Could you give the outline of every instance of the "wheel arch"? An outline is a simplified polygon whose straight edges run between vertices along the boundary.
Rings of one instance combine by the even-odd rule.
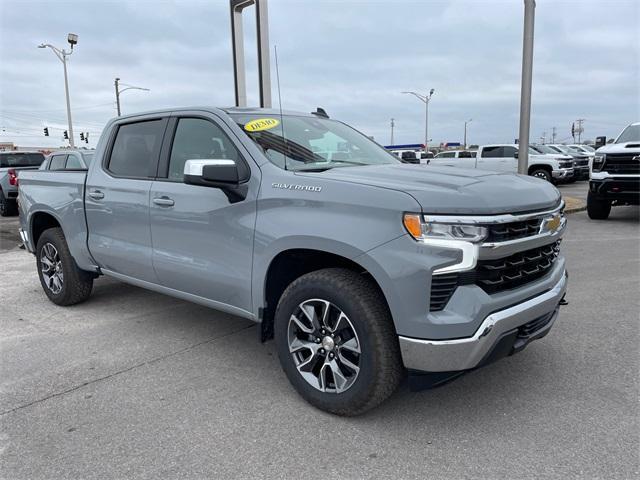
[[[287,286],[302,275],[315,271],[327,268],[345,268],[359,273],[368,277],[379,291],[386,305],[390,311],[389,303],[379,282],[372,273],[359,262],[335,252],[312,248],[288,248],[277,253],[272,259],[265,272],[263,285],[261,293],[262,297],[260,304],[259,316],[261,321],[261,340],[264,341],[273,338],[273,331],[275,312],[278,302]]]
[[[50,212],[44,211],[38,211],[31,214],[29,225],[29,236],[33,249],[35,250],[40,237],[44,231],[50,228],[62,228],[62,221]]]
[[[534,164],[528,167],[528,175],[531,175],[534,171],[539,170],[544,170],[548,172],[551,177],[553,170],[551,166],[546,164]]]

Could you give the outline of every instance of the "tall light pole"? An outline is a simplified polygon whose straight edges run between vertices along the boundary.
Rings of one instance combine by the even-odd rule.
[[[70,51],[61,50],[50,44],[42,44],[37,47],[40,48],[50,48],[63,64],[65,86],[66,102],[68,122],[69,138],[70,147],[75,148],[72,122],[69,91],[67,69],[67,57],[73,53],[73,47],[78,43],[78,35],[69,32],[67,40],[70,45]]]
[[[471,118],[464,122],[464,147],[466,150],[467,146],[467,124],[473,121],[472,120]]]
[[[392,118],[390,119],[391,123],[390,124],[391,128],[390,145],[394,145],[394,126],[395,126],[394,122],[394,118]]]
[[[531,107],[532,73],[533,57],[534,30],[535,10],[535,0],[524,0],[524,17],[522,70],[519,137],[518,173],[526,175],[528,170],[528,156],[530,127]]]
[[[115,78],[115,83],[114,81],[116,98],[117,112],[117,116],[121,116],[120,98],[120,94],[125,91],[133,89],[146,91],[150,91],[150,89],[141,87],[134,86],[122,83],[126,88],[120,89],[120,78]]]
[[[428,110],[429,102],[435,90],[432,88],[427,96],[413,91],[405,91],[401,93],[406,94],[410,94],[416,97],[425,103],[425,141],[424,143],[425,147],[425,151],[428,151],[428,144],[429,140],[428,131]]]

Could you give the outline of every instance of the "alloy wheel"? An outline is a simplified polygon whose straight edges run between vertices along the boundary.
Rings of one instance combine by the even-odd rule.
[[[57,250],[53,244],[49,243],[45,243],[41,250],[40,257],[41,271],[46,287],[55,295],[59,294],[62,290],[64,284],[64,280],[62,264]]]
[[[341,393],[349,389],[355,381],[360,371],[361,347],[355,328],[345,313],[331,302],[321,299],[310,299],[301,303],[290,317],[288,328],[288,339],[289,351],[298,371],[305,381],[318,390],[325,393]]]

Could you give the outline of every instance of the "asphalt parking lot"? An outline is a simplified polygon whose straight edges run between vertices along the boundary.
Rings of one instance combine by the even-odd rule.
[[[569,302],[550,334],[519,354],[465,376],[441,388],[412,394],[405,385],[379,408],[359,418],[338,418],[318,411],[298,397],[280,369],[273,343],[259,344],[255,325],[244,320],[107,279],[96,280],[92,298],[84,304],[62,309],[49,302],[40,288],[32,256],[17,247],[17,219],[0,219],[0,477],[10,479],[61,478],[466,478],[637,478],[639,474],[638,370],[639,366],[640,221],[637,207],[614,207],[609,221],[591,222],[584,211],[571,215],[563,246],[570,274]],[[584,183],[569,187],[573,196],[586,192]]]

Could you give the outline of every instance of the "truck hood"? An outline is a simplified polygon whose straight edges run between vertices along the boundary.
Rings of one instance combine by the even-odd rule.
[[[608,144],[603,146],[598,149],[596,153],[601,154],[605,153],[608,154],[616,153],[623,154],[625,153],[632,154],[640,152],[640,141],[631,142]]]
[[[560,194],[554,186],[547,182],[536,178],[508,173],[491,172],[474,169],[465,169],[454,167],[440,167],[423,165],[392,164],[384,165],[334,168],[321,173],[323,179],[373,186],[405,192],[415,198],[422,208],[423,213],[442,214],[496,214],[534,211],[553,208],[560,203]],[[299,172],[298,176],[310,176],[318,180],[318,174]]]

